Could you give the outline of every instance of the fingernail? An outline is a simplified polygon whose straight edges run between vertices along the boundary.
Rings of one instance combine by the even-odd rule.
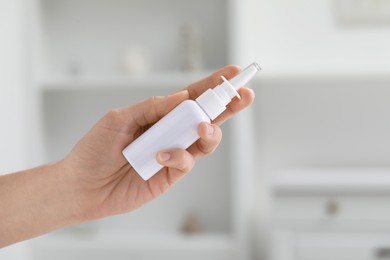
[[[207,134],[209,135],[213,135],[215,131],[214,127],[210,124],[207,124]]]
[[[162,152],[157,156],[159,156],[159,160],[163,162],[166,161],[170,160],[171,156],[170,153],[166,152]]]

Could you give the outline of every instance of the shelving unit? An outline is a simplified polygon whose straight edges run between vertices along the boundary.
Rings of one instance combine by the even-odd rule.
[[[169,0],[162,4],[154,0],[147,1],[137,0],[116,0],[112,1],[102,0],[97,1],[85,0],[80,1],[40,0],[45,59],[44,63],[46,71],[51,75],[71,75],[75,74],[92,75],[121,74],[126,73],[126,59],[129,51],[138,52],[137,57],[129,57],[137,60],[142,59],[142,63],[147,63],[150,70],[160,72],[179,71],[186,54],[186,33],[200,41],[199,46],[193,47],[200,48],[203,68],[213,69],[218,68],[226,64],[229,58],[227,39],[228,35],[227,4],[226,0],[217,0],[199,3],[193,3],[186,1]]]
[[[80,138],[109,110],[136,102],[151,96],[164,95],[178,90],[208,75],[216,69],[226,65],[231,58],[231,47],[227,42],[231,37],[229,27],[232,22],[229,17],[230,0],[218,0],[197,2],[176,0],[163,1],[123,0],[35,0],[30,3],[28,16],[31,21],[31,63],[32,69],[30,93],[33,98],[30,104],[29,116],[35,119],[31,126],[31,140],[29,146],[32,152],[31,165],[63,158]],[[243,184],[250,180],[248,166],[241,166],[247,162],[240,153],[243,144],[235,137],[241,134],[240,128],[247,123],[245,114],[234,122],[223,125],[224,140],[213,156],[200,161],[192,172],[169,192],[151,203],[129,214],[109,218],[88,224],[71,227],[33,241],[33,259],[51,259],[53,253],[57,259],[61,255],[63,259],[108,258],[113,256],[131,258],[153,259],[157,256],[161,259],[248,259],[249,252],[247,240],[248,232],[246,224],[248,201],[241,189],[249,190]],[[194,59],[201,59],[203,65],[192,70],[184,69],[186,60],[186,37],[194,37],[201,42],[201,55]],[[195,216],[201,225],[201,232],[194,235],[187,235],[182,232],[182,227],[188,215]],[[143,64],[138,69],[127,62],[133,58]]]

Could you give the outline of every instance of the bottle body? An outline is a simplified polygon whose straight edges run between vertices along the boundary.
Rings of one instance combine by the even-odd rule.
[[[135,140],[123,150],[123,154],[132,166],[143,179],[147,180],[164,167],[156,161],[156,157],[158,152],[169,149],[178,148],[185,149],[195,142],[199,137],[197,130],[198,126],[201,122],[211,122],[210,118],[206,114],[196,101],[190,100],[186,100],[180,104],[156,123],[149,129]]]
[[[194,100],[186,100],[180,104],[129,145],[122,151],[123,154],[138,174],[145,180],[147,180],[160,170],[163,166],[158,163],[156,159],[157,153],[161,151],[176,148],[186,149],[199,138],[197,131],[198,125],[202,122],[210,122],[216,118],[226,110],[226,107],[234,97],[240,97],[237,91],[240,87],[248,82],[260,69],[257,63],[253,63],[229,81],[225,77],[221,76],[223,83],[207,90]]]

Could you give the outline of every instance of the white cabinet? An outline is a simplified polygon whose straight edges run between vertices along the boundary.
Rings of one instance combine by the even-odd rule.
[[[298,76],[270,76],[262,75],[259,80],[254,107],[256,115],[256,181],[258,216],[259,254],[268,253],[268,259],[276,260],[325,259],[354,259],[356,245],[361,243],[364,250],[374,250],[388,245],[384,242],[376,242],[375,237],[386,237],[390,232],[390,171],[389,167],[390,141],[388,134],[390,127],[390,121],[386,120],[390,105],[390,92],[388,76]],[[360,255],[365,259],[376,256],[374,252]],[[357,239],[348,248],[348,236]],[[332,242],[340,241],[339,247]]]
[[[380,170],[376,169],[363,171],[357,170],[305,171],[301,174],[290,172],[290,176],[276,178],[275,185],[275,196],[273,200],[273,206],[272,259],[295,260],[306,260],[311,259],[325,260],[352,259],[371,260],[390,259],[390,193],[389,170],[384,169]],[[329,178],[331,173],[338,174]]]

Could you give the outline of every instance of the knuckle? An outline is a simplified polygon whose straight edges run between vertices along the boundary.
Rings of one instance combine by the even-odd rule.
[[[163,98],[163,96],[152,96],[150,99],[151,104],[154,105],[158,104]]]
[[[218,144],[222,141],[223,135],[223,133],[220,127],[217,127],[217,131],[216,129],[217,134],[218,138],[217,136]]]
[[[120,119],[121,115],[121,110],[119,109],[114,109],[110,111],[106,114],[106,117],[110,120],[114,121],[118,119]]]
[[[220,73],[216,73],[212,75],[213,86],[214,85],[216,86],[222,83],[223,81],[221,77],[222,76]]]
[[[207,142],[208,141],[201,140],[198,142],[197,143],[198,148],[202,154],[207,155],[208,155],[214,152],[219,144],[220,142],[220,138],[216,137],[218,138],[213,138],[213,139]]]
[[[194,164],[194,160],[185,152],[184,152],[179,155],[178,160],[177,168],[182,171],[186,173],[190,171],[193,168]]]
[[[160,111],[156,108],[158,108],[160,103],[162,102],[165,97],[163,96],[152,96],[150,99],[150,109],[154,111],[153,114],[156,115],[160,115]]]
[[[171,186],[169,182],[162,182],[159,186],[160,194],[164,194],[165,193],[169,190],[170,186]]]
[[[202,153],[206,155],[212,153],[216,148],[217,144],[211,143],[213,144],[209,144],[201,143],[199,145],[199,151],[200,149]]]
[[[230,65],[224,68],[226,73],[226,71],[229,71],[232,75],[236,75],[239,74],[241,70],[239,66],[232,64],[234,65]],[[212,75],[212,80],[215,86],[216,85],[221,84],[222,82],[221,76],[225,76],[220,73],[221,72],[217,72],[213,74]]]

